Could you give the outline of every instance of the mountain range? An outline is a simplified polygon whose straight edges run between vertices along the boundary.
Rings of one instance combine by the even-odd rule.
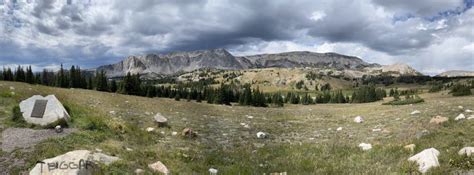
[[[377,64],[370,64],[357,57],[344,55],[336,53],[318,53],[305,51],[289,52],[274,54],[264,54],[245,56],[234,56],[225,49],[210,49],[204,50],[181,52],[173,52],[165,54],[149,54],[138,56],[130,56],[118,63],[101,66],[93,70],[99,71],[103,70],[107,72],[107,77],[120,77],[125,76],[128,72],[136,74],[149,75],[149,74],[168,75],[192,71],[204,68],[209,68],[227,70],[236,70],[277,67],[280,68],[328,68],[342,70],[351,70],[377,72],[381,73],[386,72],[399,74],[418,75],[422,74],[405,64],[398,64],[385,66]]]

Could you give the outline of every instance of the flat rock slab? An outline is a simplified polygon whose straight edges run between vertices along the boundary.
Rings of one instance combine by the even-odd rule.
[[[46,139],[51,138],[57,138],[66,136],[78,130],[71,128],[66,128],[60,133],[56,133],[54,129],[45,129],[37,130],[26,128],[8,128],[2,132],[1,149],[6,152],[10,152],[17,148],[28,148]]]

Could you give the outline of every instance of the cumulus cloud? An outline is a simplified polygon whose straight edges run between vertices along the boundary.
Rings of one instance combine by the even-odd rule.
[[[34,64],[37,68],[64,63],[93,67],[103,64],[115,62],[129,55],[136,55],[154,52],[162,52],[216,48],[223,47],[238,55],[303,50],[319,52],[334,52],[358,56],[369,62],[388,64],[398,62],[405,62],[425,72],[438,72],[444,69],[473,69],[473,13],[471,9],[472,2],[458,0],[434,1],[363,0],[359,1],[345,0],[312,0],[292,1],[284,0],[264,1],[244,0],[240,1],[224,0],[196,0],[192,1],[180,0],[174,1],[156,0],[0,0],[0,64]]]

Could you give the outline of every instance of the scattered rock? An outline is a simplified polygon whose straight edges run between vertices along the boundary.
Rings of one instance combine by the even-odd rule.
[[[463,109],[463,106],[458,106],[459,109]]]
[[[35,95],[21,102],[19,106],[22,113],[23,117],[27,123],[37,124],[38,125],[45,126],[54,123],[59,122],[62,120],[66,121],[70,118],[68,113],[64,107],[58,99],[53,95],[49,95],[45,97],[39,95]]]
[[[209,170],[209,174],[212,175],[217,175],[218,171],[217,169],[211,168]]]
[[[177,135],[177,132],[173,131],[172,133],[172,137],[173,136]]]
[[[104,150],[97,148],[94,150],[97,152],[102,152]]]
[[[471,115],[471,116],[466,119],[469,120],[474,119],[474,115]]]
[[[137,169],[133,172],[137,175],[145,174],[143,173],[146,172],[142,169]]]
[[[422,113],[421,112],[417,110],[414,111],[409,114],[414,115]]]
[[[342,131],[343,128],[341,127],[339,127],[335,130],[340,131]]]
[[[11,92],[11,94],[13,97],[16,93],[15,92]]]
[[[146,131],[148,132],[152,132],[156,129],[152,127],[149,127],[145,129],[147,130]]]
[[[414,161],[418,163],[420,165],[419,166],[418,170],[422,173],[426,173],[430,168],[439,166],[438,157],[440,153],[439,151],[434,148],[428,148],[430,149],[426,149],[419,153],[409,158],[408,161]]]
[[[268,138],[268,135],[264,132],[259,132],[255,135],[257,135],[257,138],[262,139]]]
[[[49,174],[97,174],[99,170],[99,163],[103,164],[108,165],[120,159],[117,157],[106,155],[102,153],[94,153],[90,151],[86,150],[74,150],[76,151],[71,151],[53,158],[43,160],[42,162],[37,163],[34,167],[29,173],[30,175]],[[47,165],[50,164],[56,164],[59,168],[52,168]],[[79,165],[89,167],[80,169],[73,167],[78,167]]]
[[[470,113],[474,112],[473,110],[467,109],[465,111],[466,113]]]
[[[466,118],[464,114],[463,115],[462,113],[458,115],[454,120],[456,121],[461,120]]]
[[[372,145],[367,143],[360,143],[359,146],[361,149],[365,151],[368,150],[372,149]]]
[[[265,144],[261,143],[253,143],[253,146],[257,148],[261,148],[265,146]]]
[[[109,111],[109,114],[114,115],[117,113],[114,111]]]
[[[449,118],[440,116],[435,116],[437,117],[433,117],[430,121],[430,123],[439,124],[446,122],[450,119]]]
[[[15,87],[11,86],[8,88],[11,90],[15,90]]]
[[[128,147],[126,147],[125,150],[128,151],[132,151],[134,150]]]
[[[274,173],[270,173],[270,175],[287,175],[287,172],[272,172]]]
[[[239,124],[245,128],[249,128],[251,127],[247,124],[245,123],[241,123]]]
[[[371,130],[374,132],[379,132],[383,130],[379,128],[378,128],[374,129]]]
[[[168,169],[161,161],[158,161],[152,164],[149,164],[148,166],[151,170],[155,172],[159,172],[164,174],[166,175],[170,173]]]
[[[63,131],[63,127],[62,129],[61,125],[57,125],[56,127],[55,125],[55,129],[56,133],[61,133]]]
[[[465,147],[461,149],[458,153],[458,154],[462,156],[462,155],[466,155],[469,156],[474,155],[474,147]]]
[[[249,119],[253,119],[254,117],[250,115],[247,115],[248,120]]]
[[[164,117],[164,116],[159,113],[157,113],[154,117],[155,122],[159,124],[158,125],[159,127],[163,127],[167,126],[168,119]]]
[[[419,139],[424,136],[429,134],[429,131],[428,130],[424,130],[422,131],[417,131],[416,134],[416,138]]]
[[[354,118],[354,122],[359,123],[361,123],[365,120],[360,116],[358,116]]]
[[[184,137],[192,138],[197,137],[197,133],[190,128],[185,128],[184,130],[183,128],[182,135]]]
[[[415,144],[411,144],[404,146],[404,149],[409,150],[407,151],[413,152],[416,146]]]

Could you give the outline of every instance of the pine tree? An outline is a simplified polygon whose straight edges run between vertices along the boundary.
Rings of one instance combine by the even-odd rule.
[[[284,105],[284,101],[280,93],[275,93],[272,98],[272,103],[275,105],[279,107],[283,107]]]
[[[4,68],[4,80],[9,81],[14,81],[14,76],[12,71],[11,68],[7,68],[6,71]]]
[[[306,105],[308,105],[312,103],[311,101],[311,97],[307,94],[306,94],[302,97],[301,102],[301,104]]]
[[[292,94],[290,98],[291,99],[289,99],[291,104],[299,104],[300,102],[300,96],[296,94]]]
[[[196,102],[201,103],[202,100],[201,97],[202,99],[201,95],[202,97],[201,93],[198,93],[196,97]]]
[[[28,67],[27,67],[26,71],[25,82],[28,83],[32,84],[35,83],[34,76],[34,74],[33,74],[31,66],[30,66]]]
[[[77,81],[76,78],[76,70],[74,65],[72,66],[71,67],[69,71],[69,87],[75,88],[77,87],[76,82]]]
[[[94,89],[94,87],[93,76],[89,76],[87,82],[87,89]]]
[[[107,78],[106,75],[105,71],[104,70],[100,70],[102,71],[96,73],[96,90],[99,91],[109,91]]]
[[[53,72],[49,72],[47,69],[43,69],[42,73],[41,74],[41,84],[48,86],[50,86],[54,85],[54,74]]]
[[[176,93],[174,98],[176,101],[180,101],[180,97],[181,98],[179,93]]]
[[[69,81],[68,83],[67,79],[63,66],[63,65],[62,63],[60,69],[58,73],[56,86],[64,88],[67,88],[69,85]]]
[[[20,82],[25,82],[25,73],[24,69],[20,66],[18,66],[16,70],[15,77],[15,81]]]
[[[112,80],[111,83],[110,88],[110,92],[116,92],[117,90],[117,84],[116,80]],[[152,94],[151,97],[153,96]]]
[[[261,92],[260,91],[258,87],[256,87],[258,88],[253,91],[252,99],[253,97],[253,106],[260,107],[267,107],[266,100],[264,94]]]
[[[245,84],[243,87],[243,91],[244,92],[240,93],[239,102],[240,105],[252,105],[253,103],[252,90],[251,92],[250,86],[249,84]]]

